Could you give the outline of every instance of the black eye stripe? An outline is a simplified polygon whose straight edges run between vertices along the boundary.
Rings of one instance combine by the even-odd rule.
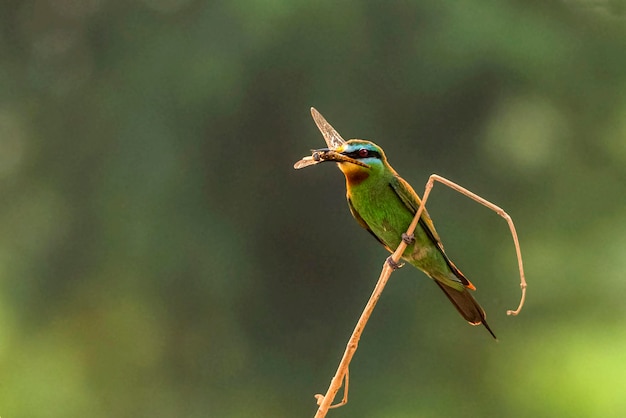
[[[361,156],[359,153],[360,149],[355,151],[347,153],[342,153],[345,155],[349,157],[354,159],[371,158],[376,158],[381,159],[381,157],[380,153],[376,151],[368,150],[367,156]]]

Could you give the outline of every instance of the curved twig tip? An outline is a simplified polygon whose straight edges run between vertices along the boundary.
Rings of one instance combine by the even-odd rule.
[[[525,302],[527,285],[524,279],[521,280],[524,280],[520,284],[520,285],[522,292],[519,305],[517,309],[515,310],[507,310],[507,315],[511,316],[515,316],[519,314]]]

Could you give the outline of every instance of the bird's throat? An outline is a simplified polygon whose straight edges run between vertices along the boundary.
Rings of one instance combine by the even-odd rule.
[[[344,174],[347,182],[349,186],[356,186],[366,180],[370,175],[370,169],[359,166],[354,164],[348,163],[339,163],[338,165],[340,169]]]

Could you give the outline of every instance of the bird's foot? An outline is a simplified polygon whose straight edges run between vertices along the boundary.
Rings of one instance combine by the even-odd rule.
[[[394,261],[392,257],[393,256],[389,256],[386,261],[393,270],[396,270],[400,268],[405,264],[403,263],[399,263]]]
[[[415,238],[413,234],[409,235],[405,234],[407,233],[402,233],[402,238],[403,242],[409,245],[413,244],[415,242]]]

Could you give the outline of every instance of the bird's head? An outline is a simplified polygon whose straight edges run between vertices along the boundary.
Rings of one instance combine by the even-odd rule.
[[[334,152],[342,156],[336,160],[340,169],[347,175],[351,173],[363,172],[374,173],[384,170],[386,163],[386,158],[382,148],[370,141],[358,139],[351,139]]]
[[[377,145],[370,141],[358,139],[351,139],[335,149],[324,148],[313,151],[313,159],[320,162],[327,162],[332,161],[337,162],[340,169],[346,174],[360,172],[376,172],[384,169],[386,164],[386,158],[382,149]]]

